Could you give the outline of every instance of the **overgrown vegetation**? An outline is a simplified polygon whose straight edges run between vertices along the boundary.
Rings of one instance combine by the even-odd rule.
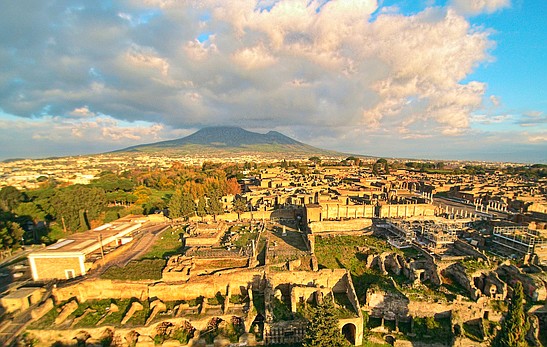
[[[469,257],[460,262],[464,266],[466,273],[471,274],[477,271],[481,270],[485,270],[489,268],[489,266],[486,262],[481,259],[476,259],[472,257]]]
[[[334,310],[333,300],[330,296],[326,296],[323,301],[323,302],[313,307],[311,316],[304,339],[303,344],[304,347],[344,347],[348,345],[347,342],[341,334],[338,327],[338,319]]]
[[[160,280],[162,276],[162,271],[166,264],[165,259],[144,259],[142,260],[129,262],[125,267],[119,267],[115,266],[111,267],[100,276],[104,279],[136,281],[143,280]]]
[[[413,339],[420,341],[427,342],[439,342],[444,343],[452,341],[453,337],[452,326],[450,317],[437,319],[433,317],[416,317],[414,318],[414,322],[413,333],[417,334]]]
[[[182,240],[183,229],[175,229],[169,228],[163,232],[148,251],[148,252],[141,257],[141,259],[166,259],[172,255],[181,253],[183,251]]]
[[[504,318],[501,325],[501,329],[495,338],[492,345],[494,347],[522,347],[529,346],[525,338],[529,328],[529,323],[524,308],[524,296],[522,282],[517,282],[513,288],[513,292],[507,313]]]

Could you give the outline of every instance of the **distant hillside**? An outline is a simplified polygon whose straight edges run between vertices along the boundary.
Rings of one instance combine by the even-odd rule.
[[[295,140],[280,133],[275,131],[270,131],[264,134],[248,131],[238,127],[206,127],[186,137],[178,139],[134,146],[123,149],[115,152],[142,152],[150,154],[156,152],[184,155],[209,155],[214,156],[232,155],[236,154],[241,155],[263,155],[279,157],[290,156],[308,156],[312,155],[335,156],[343,156],[343,154],[338,152],[320,149]]]

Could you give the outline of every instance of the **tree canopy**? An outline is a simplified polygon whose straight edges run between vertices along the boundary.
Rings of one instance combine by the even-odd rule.
[[[529,345],[526,340],[526,336],[529,326],[524,309],[524,297],[523,288],[521,282],[517,282],[514,287],[513,293],[507,314],[505,316],[502,322],[501,329],[491,345],[494,347],[525,347]]]
[[[323,302],[312,308],[311,319],[308,324],[306,334],[304,338],[303,347],[343,347],[348,346],[348,344],[340,332],[338,326],[338,320],[335,315],[333,302],[331,296],[326,296],[323,301]]]

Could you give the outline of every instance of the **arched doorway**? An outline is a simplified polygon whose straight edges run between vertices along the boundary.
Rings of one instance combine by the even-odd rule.
[[[353,345],[355,345],[356,337],[356,326],[352,323],[346,323],[342,328],[342,333],[347,340]]]

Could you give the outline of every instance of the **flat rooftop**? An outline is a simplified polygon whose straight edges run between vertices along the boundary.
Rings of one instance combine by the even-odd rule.
[[[45,248],[30,254],[30,256],[35,256],[61,253],[66,254],[72,253],[77,254],[87,254],[95,250],[100,247],[101,239],[104,246],[118,238],[127,236],[141,228],[149,220],[144,216],[137,216],[131,215],[103,225],[85,232],[74,233]]]

